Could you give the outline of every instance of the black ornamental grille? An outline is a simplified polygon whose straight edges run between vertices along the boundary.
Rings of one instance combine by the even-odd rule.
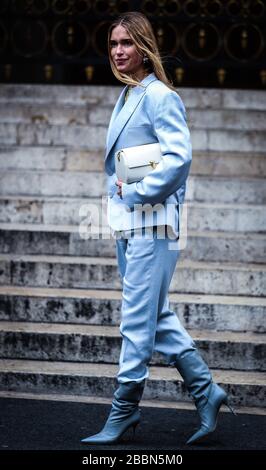
[[[229,87],[263,89],[266,85],[266,6],[263,0],[122,0],[118,1],[106,0],[0,0],[0,82],[7,82],[92,84],[116,84],[117,80],[113,77],[107,56],[106,41],[109,23],[119,14],[128,11],[140,11],[146,14],[152,23],[156,35],[167,72],[177,86]]]

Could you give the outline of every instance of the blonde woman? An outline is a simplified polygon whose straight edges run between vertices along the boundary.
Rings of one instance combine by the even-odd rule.
[[[166,77],[151,24],[143,14],[136,12],[127,12],[111,23],[108,35],[109,58],[112,70],[116,78],[127,85],[121,93],[113,111],[108,130],[105,160],[105,168],[108,180],[109,212],[109,222],[116,240],[117,259],[123,287],[120,330],[122,337],[122,342],[117,379],[119,386],[115,392],[110,413],[103,430],[81,441],[87,444],[114,444],[131,426],[134,431],[140,420],[140,411],[138,405],[143,393],[145,381],[149,374],[148,366],[154,350],[164,354],[167,364],[177,367],[189,392],[194,398],[201,422],[199,430],[189,439],[188,443],[197,442],[215,429],[218,412],[222,404],[228,404],[227,394],[221,387],[214,383],[209,369],[201,357],[192,339],[180,323],[175,313],[169,309],[168,290],[179,257],[178,242],[178,207],[184,200],[187,179],[191,162],[191,144],[184,106],[175,89]],[[114,158],[115,152],[121,148],[148,144],[159,142],[163,158],[154,170],[138,182],[126,184],[116,179]],[[166,209],[168,205],[174,206],[174,211],[165,211],[165,217],[158,223],[158,218],[134,217],[144,204],[154,205],[159,203]]]

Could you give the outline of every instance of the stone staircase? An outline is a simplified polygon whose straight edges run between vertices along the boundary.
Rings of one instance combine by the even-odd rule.
[[[115,387],[120,345],[119,325],[121,288],[115,256],[114,239],[81,239],[78,230],[81,220],[79,209],[82,204],[92,202],[100,205],[105,192],[105,178],[103,172],[103,159],[107,125],[115,102],[120,92],[121,87],[89,86],[85,87],[26,85],[1,85],[0,94],[0,393],[52,394],[88,396],[111,398]],[[188,209],[188,243],[179,262],[170,287],[171,306],[194,339],[212,370],[214,377],[231,395],[236,407],[266,408],[266,323],[265,319],[266,225],[265,203],[266,145],[266,93],[257,91],[182,89],[180,93],[186,105],[193,143],[194,155],[187,195]],[[184,403],[190,400],[175,369],[165,366],[162,356],[154,353],[143,399]]]

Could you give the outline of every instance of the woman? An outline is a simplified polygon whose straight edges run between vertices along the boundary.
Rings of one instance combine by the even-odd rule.
[[[109,59],[114,75],[127,86],[122,91],[112,114],[108,131],[105,164],[109,190],[109,221],[115,237],[119,270],[123,285],[122,300],[122,315],[120,328],[122,342],[117,379],[119,386],[115,392],[109,417],[101,432],[82,440],[86,444],[110,444],[118,441],[128,428],[133,427],[134,431],[140,420],[140,411],[138,405],[143,393],[145,381],[149,376],[148,365],[154,349],[164,355],[168,364],[176,367],[182,376],[187,389],[194,399],[201,421],[200,429],[187,441],[192,444],[215,430],[217,415],[222,404],[228,404],[227,393],[213,382],[210,371],[197,350],[194,342],[180,323],[175,313],[169,309],[168,290],[180,251],[175,248],[178,243],[178,205],[184,201],[186,183],[191,162],[191,143],[182,101],[165,75],[157,45],[150,22],[142,13],[130,12],[121,16],[110,26],[108,37]],[[114,155],[119,148],[159,142],[163,157],[155,169],[139,182],[128,184],[118,182],[115,172]],[[145,217],[140,209],[145,204],[153,205],[161,203],[160,216]],[[174,211],[165,210],[170,205],[174,207]],[[161,236],[161,228],[165,229],[165,237]]]

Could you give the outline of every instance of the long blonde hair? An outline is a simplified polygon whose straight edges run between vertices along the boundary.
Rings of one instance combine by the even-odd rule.
[[[159,51],[156,39],[150,22],[145,15],[139,12],[128,12],[121,15],[115,20],[111,24],[108,31],[108,51],[111,68],[116,78],[120,81],[128,85],[135,86],[139,85],[143,86],[140,82],[134,79],[130,76],[124,73],[120,73],[115,66],[112,59],[111,54],[110,41],[112,32],[114,28],[120,25],[124,27],[135,45],[138,52],[142,55],[147,57],[147,64],[143,64],[146,71],[150,73],[153,71],[157,78],[172,90],[177,91],[170,80],[166,76]]]

